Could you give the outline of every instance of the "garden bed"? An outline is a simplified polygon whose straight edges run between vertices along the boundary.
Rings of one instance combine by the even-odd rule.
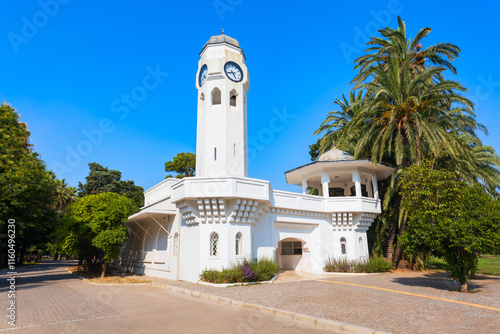
[[[236,263],[230,267],[219,270],[209,269],[203,270],[200,276],[200,281],[217,284],[227,284],[231,285],[240,284],[246,284],[271,281],[277,273],[279,269],[279,264],[272,260],[268,259],[261,259],[259,260],[252,260],[250,261],[246,260],[241,263]]]
[[[77,266],[68,267],[68,270],[77,275],[88,280],[93,283],[104,284],[139,284],[150,283],[153,281],[149,280],[141,279],[141,277],[132,274],[120,272],[113,270],[107,270],[106,277],[100,278],[101,274],[100,270],[93,271],[89,271],[85,270],[81,267]]]
[[[374,257],[367,260],[351,260],[340,258],[329,258],[325,265],[324,272],[340,273],[372,273],[387,272],[392,269],[392,262],[380,257]]]

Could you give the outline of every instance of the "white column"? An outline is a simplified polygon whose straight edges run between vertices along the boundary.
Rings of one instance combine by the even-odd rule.
[[[350,196],[350,187],[346,184],[348,183],[345,183],[344,190],[344,196]]]
[[[366,186],[368,194],[368,197],[373,197],[373,187],[371,181],[372,180],[370,180],[366,182]]]
[[[321,178],[322,189],[323,195],[325,198],[329,197],[329,185],[330,179],[328,173],[324,172],[323,171]]]
[[[307,194],[307,189],[308,187],[307,182],[307,178],[303,178],[302,181],[302,194]]]
[[[355,184],[355,195],[356,197],[360,197],[362,196],[361,187],[361,181],[360,174],[358,170],[356,170],[352,172],[352,180]]]
[[[373,197],[377,200],[379,199],[379,193],[378,188],[377,177],[375,173],[373,176],[372,174],[372,183],[374,195]]]

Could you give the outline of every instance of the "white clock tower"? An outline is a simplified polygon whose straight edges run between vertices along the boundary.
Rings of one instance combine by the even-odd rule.
[[[196,86],[198,90],[198,101],[196,163],[196,177],[223,177],[227,176],[248,177],[247,105],[246,96],[249,88],[248,73],[245,63],[245,56],[237,41],[224,34],[217,36],[212,36],[201,51],[196,80]]]

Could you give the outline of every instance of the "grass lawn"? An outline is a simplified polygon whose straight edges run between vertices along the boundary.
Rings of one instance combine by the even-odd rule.
[[[145,280],[130,274],[119,273],[113,270],[108,269],[106,272],[106,277],[102,279],[100,277],[100,271],[88,272],[90,271],[83,271],[77,266],[67,268],[72,272],[91,281],[91,282],[103,284],[123,284],[146,283],[151,283],[151,280]]]
[[[477,272],[477,274],[491,275],[500,276],[500,255],[482,255],[479,259],[479,264]]]
[[[478,274],[489,275],[500,276],[500,255],[489,255],[485,254],[480,256],[479,261],[478,268],[476,272]],[[443,259],[439,258],[431,257],[428,264],[430,269],[439,270],[446,270],[446,264]]]

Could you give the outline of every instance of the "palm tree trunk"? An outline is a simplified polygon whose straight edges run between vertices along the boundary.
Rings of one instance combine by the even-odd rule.
[[[392,261],[393,257],[393,247],[395,239],[396,233],[396,227],[395,225],[391,225],[389,229],[389,233],[387,247],[386,253],[387,255],[387,259]]]
[[[397,269],[401,256],[401,248],[399,244],[397,244],[396,247],[393,263]],[[398,237],[401,237],[403,234],[405,230],[406,226],[406,215],[404,211],[403,211],[402,216],[401,222],[398,234]],[[403,210],[403,209],[400,208],[400,210]]]

